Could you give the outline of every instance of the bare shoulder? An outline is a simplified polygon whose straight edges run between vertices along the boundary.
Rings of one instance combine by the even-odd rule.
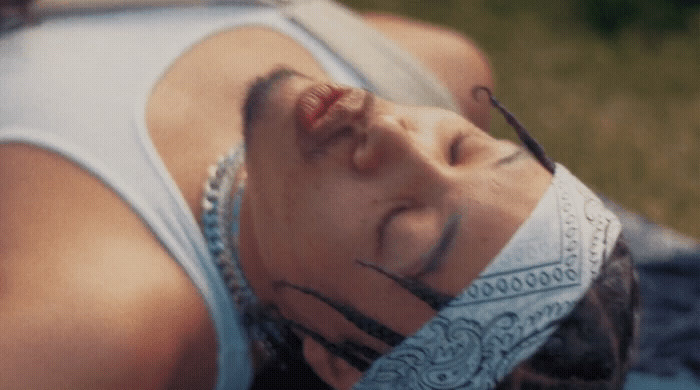
[[[493,82],[490,64],[486,55],[469,38],[458,32],[444,27],[390,14],[378,13],[369,13],[363,15],[364,20],[391,38],[421,61],[426,66],[434,72],[456,97],[464,114],[480,128],[487,130],[489,125],[488,107],[484,102],[480,103],[472,99],[471,91],[474,86],[481,85],[493,88]]]
[[[24,145],[2,145],[0,149],[0,287],[0,363],[0,388],[165,388],[170,381],[182,379],[172,374],[188,364],[188,353],[193,345],[215,347],[206,310],[196,290],[184,273],[126,204],[97,180],[75,165],[59,156]],[[197,358],[210,364],[199,367],[213,380],[215,349]]]

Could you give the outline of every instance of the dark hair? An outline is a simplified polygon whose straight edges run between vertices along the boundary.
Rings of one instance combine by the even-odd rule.
[[[636,276],[629,251],[624,241],[619,239],[611,256],[604,261],[599,275],[587,293],[568,317],[561,321],[559,327],[538,352],[518,366],[498,385],[497,390],[531,389],[535,390],[556,389],[595,390],[621,389],[634,353],[639,324],[639,296]]]
[[[294,75],[298,75],[300,73],[288,68],[280,67],[262,77],[258,77],[253,83],[248,90],[243,107],[243,131],[244,141],[246,145],[250,145],[251,135],[251,129],[257,118],[260,114],[260,111],[272,88],[276,83]]]
[[[250,388],[252,390],[332,390],[332,388],[320,379],[304,359],[300,352],[302,348],[301,340],[296,336],[292,334],[288,334],[286,338],[287,347],[281,353],[279,350],[275,360],[267,363],[264,368],[258,371]]]
[[[29,9],[33,0],[0,0],[0,33],[20,26],[30,21],[30,14]]]
[[[624,240],[620,238],[610,256],[604,260],[600,272],[588,292],[567,317],[560,321],[558,328],[538,352],[520,364],[498,384],[496,390],[550,390],[559,389],[582,390],[621,390],[634,353],[638,331],[639,307],[639,296],[636,276],[630,254]],[[270,365],[256,376],[252,389],[264,389],[268,390],[287,389],[327,390],[331,388],[317,377],[300,354],[301,343],[297,337],[291,336],[287,350],[276,363]]]

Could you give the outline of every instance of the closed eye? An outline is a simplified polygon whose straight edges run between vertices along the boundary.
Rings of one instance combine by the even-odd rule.
[[[461,133],[455,136],[450,145],[449,150],[449,157],[448,155],[450,165],[455,165],[459,163],[460,159],[460,148],[461,144],[466,137],[464,134]]]

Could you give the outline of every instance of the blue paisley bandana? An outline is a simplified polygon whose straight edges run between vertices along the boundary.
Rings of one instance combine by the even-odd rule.
[[[536,352],[556,329],[558,321],[566,317],[585,294],[599,271],[604,258],[610,254],[622,228],[616,216],[604,207],[598,197],[561,165],[557,164],[551,184],[530,216],[501,251],[471,284],[419,330],[373,363],[353,389],[358,390],[401,389],[491,389],[520,363]]]

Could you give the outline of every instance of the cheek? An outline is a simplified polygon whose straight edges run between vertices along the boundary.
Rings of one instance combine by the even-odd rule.
[[[304,275],[300,275],[311,283],[317,283],[321,285],[329,284],[331,287],[337,283],[339,277],[346,276],[357,268],[354,260],[358,258],[366,258],[372,254],[367,233],[368,228],[363,218],[352,210],[357,211],[357,206],[346,205],[347,200],[343,198],[321,196],[310,199],[307,204],[314,207],[299,207],[294,210],[294,227],[292,233],[295,237],[296,253],[299,257],[299,267],[303,268]]]
[[[262,225],[259,229],[264,260],[270,273],[277,278],[314,286],[325,285],[333,285],[338,278],[354,268],[354,259],[361,257],[366,258],[367,239],[361,234],[367,230],[366,220],[350,211],[359,208],[346,198],[333,192],[341,191],[337,188],[325,188],[317,183],[297,177],[287,176],[285,188],[280,195],[265,194],[264,207],[260,207],[259,214]]]
[[[250,199],[250,207],[255,235],[261,264],[273,280],[287,279],[287,275],[291,273],[298,263],[295,243],[305,241],[297,236],[298,232],[295,228],[299,224],[291,210],[297,207],[294,196],[286,182],[285,175],[266,174],[258,165],[255,173],[250,175],[245,190]]]

